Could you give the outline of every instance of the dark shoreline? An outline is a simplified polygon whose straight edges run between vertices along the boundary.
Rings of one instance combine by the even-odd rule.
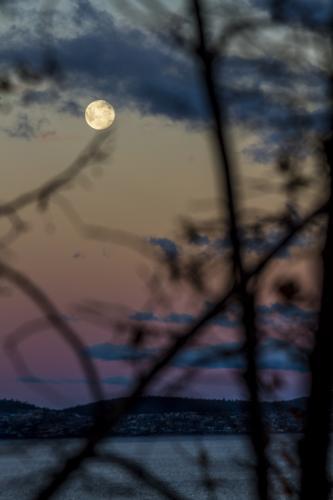
[[[123,417],[114,430],[112,436],[125,437],[174,436],[245,435],[250,433],[249,418],[249,405],[248,401],[201,400],[178,398],[146,397],[140,399],[129,413]],[[43,408],[19,402],[4,400],[0,400],[0,440],[17,439],[55,439],[82,438],[87,436],[94,424],[94,416],[96,412],[96,403],[58,410]],[[291,401],[267,402],[262,402],[262,412],[265,425],[269,432],[276,433],[302,433],[307,400],[300,399]],[[105,402],[105,414],[111,413],[115,407],[123,402],[123,400],[111,400]]]

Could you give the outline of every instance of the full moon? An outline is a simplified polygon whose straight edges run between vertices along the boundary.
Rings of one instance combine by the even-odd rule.
[[[97,100],[92,102],[86,107],[85,114],[85,119],[87,124],[91,127],[96,130],[103,130],[109,128],[113,123],[115,119],[115,110],[111,104],[104,100]]]

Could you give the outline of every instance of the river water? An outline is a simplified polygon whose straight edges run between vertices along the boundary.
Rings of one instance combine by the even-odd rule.
[[[206,499],[247,500],[256,498],[254,478],[253,457],[247,436],[233,436],[181,437],[117,438],[106,442],[99,449],[100,458],[87,461],[81,470],[73,475],[71,479],[54,498],[58,500],[134,499],[152,499],[165,498],[169,488],[181,498],[198,500]],[[43,441],[0,441],[0,498],[4,500],[33,500],[42,484],[48,481],[54,471],[58,470],[65,459],[77,451],[82,445],[81,440],[65,440]],[[290,457],[295,455],[297,447],[297,437],[282,434],[273,436],[270,451],[270,458],[284,474],[287,484],[294,485],[297,480],[297,474],[286,455]],[[280,480],[274,478],[275,498],[287,498]],[[149,484],[143,479],[138,477],[143,467],[149,474]],[[110,454],[117,457],[117,463],[110,462]],[[137,477],[127,471],[129,463]]]

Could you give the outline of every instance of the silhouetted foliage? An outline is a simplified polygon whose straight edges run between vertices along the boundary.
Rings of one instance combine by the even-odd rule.
[[[333,319],[332,315],[333,293],[333,158],[331,101],[326,105],[329,122],[328,130],[315,130],[309,124],[310,118],[304,110],[309,103],[291,89],[292,73],[302,66],[302,43],[310,48],[320,43],[320,37],[328,38],[331,47],[331,21],[318,25],[305,7],[295,17],[288,13],[290,1],[271,1],[270,16],[250,15],[244,5],[225,1],[211,5],[203,0],[187,0],[180,12],[175,14],[164,2],[136,2],[123,0],[114,4],[124,16],[130,15],[173,51],[187,59],[194,68],[205,99],[204,121],[209,131],[214,162],[219,214],[203,219],[181,220],[181,241],[188,251],[179,254],[174,247],[161,248],[160,241],[148,242],[135,234],[83,221],[66,193],[75,180],[90,186],[90,180],[82,177],[87,168],[105,161],[110,151],[112,132],[98,134],[73,162],[48,181],[0,205],[0,217],[8,220],[9,230],[0,240],[2,250],[10,249],[20,235],[30,230],[22,212],[32,204],[43,214],[54,203],[60,208],[79,235],[85,238],[128,247],[148,258],[155,268],[149,280],[151,303],[166,306],[172,303],[169,289],[182,285],[208,305],[175,332],[170,332],[170,341],[164,349],[153,353],[146,367],[140,367],[140,355],[129,357],[135,377],[127,397],[110,404],[105,401],[103,383],[74,326],[63,318],[46,291],[2,256],[0,262],[0,280],[18,289],[33,301],[42,317],[24,324],[6,338],[5,347],[20,375],[32,379],[37,376],[30,371],[20,350],[22,342],[48,325],[65,341],[79,361],[94,403],[85,409],[94,411],[94,418],[79,449],[69,457],[61,457],[58,468],[38,492],[36,500],[52,498],[89,461],[115,464],[146,483],[156,494],[169,498],[183,498],[176,490],[142,465],[112,452],[101,452],[100,445],[111,435],[124,417],[147,403],[143,398],[148,388],[164,374],[184,348],[196,341],[213,322],[232,310],[244,339],[234,350],[222,349],[201,359],[211,363],[239,356],[247,362],[242,374],[249,398],[246,406],[253,452],[257,496],[262,500],[274,498],[272,476],[277,477],[285,496],[306,499],[328,499],[331,491],[328,466],[333,386]],[[321,292],[318,320],[311,317],[304,326],[307,333],[306,346],[296,342],[297,359],[310,365],[311,387],[299,455],[282,448],[279,452],[284,463],[300,473],[300,487],[293,485],[270,449],[271,441],[262,399],[264,389],[273,396],[283,382],[277,375],[268,382],[262,379],[258,355],[266,335],[258,305],[265,273],[274,259],[288,253],[295,239],[309,234],[317,241],[316,257],[322,244],[321,264],[323,280],[316,276]],[[13,74],[0,74],[0,93],[15,93],[17,80],[34,85],[46,79],[57,87],[65,76],[52,39],[52,5],[46,2],[41,13],[45,34],[43,63],[39,69],[13,61]],[[247,178],[238,160],[231,124],[236,113],[247,126],[265,132],[270,127],[272,137],[252,154],[260,158],[270,154],[275,160],[276,183],[268,187],[263,179]],[[96,302],[79,305],[77,309],[91,322],[117,332],[115,336],[128,335],[128,345],[136,353],[143,349],[147,340],[164,335],[158,328],[128,318],[128,311],[107,303]],[[269,77],[265,84],[274,88],[267,96],[266,90],[236,86],[232,73],[238,71],[237,65],[228,69],[227,60],[235,43],[242,63],[251,56],[261,79],[274,75],[280,79],[276,90]],[[291,272],[275,279],[270,288],[283,306],[294,307],[312,302],[298,277]],[[245,212],[241,184],[250,186],[254,195],[278,193],[284,198],[284,208],[280,211]],[[223,471],[218,485],[211,472],[212,460],[207,450],[200,446],[196,462],[201,472],[201,481],[210,499],[223,494]],[[166,102],[176,102],[181,113],[189,112],[189,103],[164,88],[155,89]],[[300,197],[313,187],[319,190],[318,205],[300,209]],[[0,408],[5,411],[34,408],[24,403],[1,401]],[[260,39],[260,33],[286,28],[275,47],[274,40]],[[307,153],[317,166],[309,173],[304,166]],[[194,368],[184,379],[173,384],[174,390],[196,375]],[[304,408],[292,408],[295,420],[303,421]],[[253,117],[245,115],[248,103],[259,108]],[[283,341],[294,340],[295,333],[291,324]],[[278,66],[282,58],[289,62],[286,69]],[[110,473],[110,492],[117,488]],[[332,82],[328,81],[328,98],[332,97]]]

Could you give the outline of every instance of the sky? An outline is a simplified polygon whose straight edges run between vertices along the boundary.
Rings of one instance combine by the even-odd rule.
[[[18,213],[27,230],[1,250],[1,258],[31,278],[51,298],[65,321],[75,330],[86,347],[85,353],[96,365],[107,397],[115,397],[128,392],[137,373],[142,373],[173,337],[190,325],[227,281],[227,271],[214,263],[227,256],[230,245],[227,235],[207,232],[205,222],[220,216],[219,184],[205,92],[195,62],[171,42],[167,31],[156,32],[157,19],[149,12],[124,11],[123,4],[82,0],[60,2],[50,18],[41,16],[42,1],[26,2],[20,1],[9,3],[0,20],[0,73],[2,80],[0,96],[1,202],[7,202],[35,188],[62,172],[99,135],[84,123],[84,108],[94,99],[105,99],[115,107],[116,119],[103,148],[107,155],[87,168],[41,212],[34,203]],[[219,72],[219,88],[228,116],[227,134],[240,175],[238,182],[244,221],[285,210],[295,220],[312,207],[325,188],[315,172],[313,138],[327,129],[325,38],[298,35],[303,41],[295,40],[293,31],[265,30],[249,45],[247,38],[236,40]],[[257,359],[267,388],[262,394],[266,399],[299,397],[307,392],[308,370],[304,357],[309,346],[308,333],[315,321],[319,297],[313,276],[319,276],[318,239],[312,230],[297,236],[264,272],[258,304],[258,323],[264,334]],[[39,309],[22,293],[3,280],[1,284],[2,340],[0,371],[0,397],[16,398],[50,406],[67,406],[91,399],[77,358],[49,325],[43,324],[38,333],[23,340],[18,346],[29,370],[20,369],[8,350],[8,341],[19,326],[42,317]],[[232,306],[171,364],[166,373],[150,387],[149,393],[212,398],[246,398],[242,375],[245,360],[237,353],[242,341],[237,307]],[[160,262],[173,257],[185,262],[188,255],[196,255],[213,265],[208,292],[202,296],[185,285],[169,282]],[[276,173],[275,160],[284,152],[291,150],[312,182],[290,204],[280,192],[281,180]],[[219,26],[216,3],[211,1],[214,17],[211,36],[235,17],[266,20],[268,2],[240,2],[236,12],[225,2],[225,15]],[[299,280],[305,292],[295,305],[282,304],[271,284],[288,273]],[[282,231],[270,229],[262,241],[243,232],[246,261],[253,262],[278,242]],[[298,12],[319,27],[324,22],[308,2],[288,2],[285,14],[298,23]],[[182,236],[183,220],[198,220],[204,228],[194,242],[185,242]],[[130,332],[143,326],[151,331],[140,347],[132,346]],[[151,282],[158,271],[168,303],[163,303]],[[111,235],[111,239],[86,238],[85,225]],[[166,4],[175,13],[185,13],[180,1]],[[217,349],[230,354],[216,362],[210,358]],[[11,222],[4,217],[0,222],[0,231],[5,235]],[[53,70],[45,77],[45,56]],[[272,394],[267,387],[273,383],[276,387]]]

